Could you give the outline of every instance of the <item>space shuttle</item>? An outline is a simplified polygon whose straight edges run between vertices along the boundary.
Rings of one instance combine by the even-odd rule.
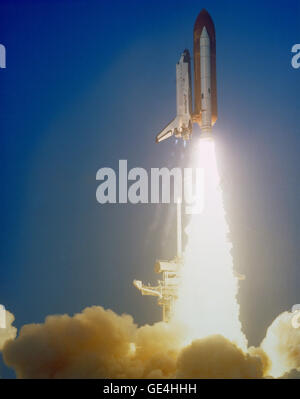
[[[176,93],[177,115],[156,137],[156,142],[158,143],[172,136],[185,140],[189,139],[192,133],[193,123],[198,123],[201,129],[201,137],[211,137],[212,128],[217,119],[217,102],[216,79],[216,48],[215,29],[213,21],[207,10],[203,9],[197,17],[194,28],[194,110],[192,104],[191,62],[190,53],[186,48],[181,56],[179,61],[176,66]]]

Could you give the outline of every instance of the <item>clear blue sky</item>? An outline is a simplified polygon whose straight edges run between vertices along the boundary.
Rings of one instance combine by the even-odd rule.
[[[236,269],[247,276],[239,295],[243,325],[251,345],[259,343],[272,319],[295,303],[300,303],[300,260],[299,165],[300,142],[299,113],[300,71],[291,68],[291,46],[300,42],[300,2],[295,0],[257,1],[176,1],[120,1],[62,0],[20,1],[2,0],[0,6],[0,42],[7,47],[7,69],[0,71],[0,163],[1,185],[0,206],[1,218],[0,241],[0,302],[15,314],[17,328],[29,322],[42,322],[48,314],[78,312],[88,305],[99,305],[132,314],[138,323],[153,322],[161,317],[155,299],[142,297],[132,284],[134,278],[155,282],[153,268],[156,257],[170,257],[175,253],[174,208],[166,205],[99,205],[96,201],[96,170],[105,166],[117,168],[119,159],[128,159],[129,167],[140,166],[146,168],[178,165],[190,150],[173,146],[173,142],[156,145],[153,140],[158,131],[175,115],[175,64],[185,46],[192,50],[193,23],[200,10],[206,7],[215,22],[217,43],[217,76],[219,119],[216,126],[216,136],[225,207],[230,228]],[[2,366],[1,375],[11,375]]]

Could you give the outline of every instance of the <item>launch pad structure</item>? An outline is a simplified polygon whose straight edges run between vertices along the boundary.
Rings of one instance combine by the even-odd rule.
[[[178,291],[181,274],[181,270],[183,265],[182,252],[182,232],[181,209],[181,200],[178,200],[177,205],[177,253],[174,259],[169,261],[163,260],[159,260],[155,262],[154,271],[157,273],[162,274],[162,278],[158,282],[157,286],[144,285],[141,280],[134,280],[133,283],[136,288],[140,291],[142,295],[158,296],[158,303],[162,308],[162,316],[164,322],[169,322],[174,312],[175,301],[178,299]]]

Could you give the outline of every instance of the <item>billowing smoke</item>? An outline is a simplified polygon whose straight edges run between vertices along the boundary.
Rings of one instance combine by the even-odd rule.
[[[14,340],[17,334],[17,329],[13,326],[12,325],[15,319],[14,315],[8,311],[6,310],[4,314],[5,320],[5,322],[3,326],[1,326],[0,331],[0,351],[3,349],[4,345],[8,340]]]
[[[135,325],[131,316],[127,315],[120,316],[109,310],[105,310],[101,307],[90,307],[72,317],[67,315],[51,316],[47,317],[44,324],[32,324],[23,326],[17,339],[9,342],[4,346],[3,355],[5,363],[16,371],[17,377],[23,378],[124,378],[169,377],[175,373],[177,352],[180,342],[180,332],[165,323],[157,323],[153,327],[147,326],[139,328]]]
[[[51,316],[47,317],[44,324],[33,324],[23,326],[17,339],[6,343],[3,349],[3,357],[6,364],[15,370],[18,378],[168,378],[181,377],[214,378],[258,378],[264,375],[264,362],[260,354],[245,354],[238,347],[222,336],[218,335],[197,340],[188,346],[182,347],[185,337],[184,330],[178,325],[160,322],[150,326],[137,327],[131,316],[127,315],[120,316],[111,311],[95,306],[86,309],[72,317],[65,315]]]
[[[239,348],[221,335],[214,335],[206,338],[195,340],[188,346],[182,350],[178,358],[177,368],[177,376],[180,378],[260,378],[264,375],[264,363],[258,352],[251,354],[245,353]]]

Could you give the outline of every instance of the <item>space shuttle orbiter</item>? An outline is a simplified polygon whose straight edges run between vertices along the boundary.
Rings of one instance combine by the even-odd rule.
[[[192,110],[192,93],[191,74],[190,55],[188,50],[184,50],[176,67],[176,84],[177,114],[174,120],[163,129],[156,137],[156,142],[159,142],[174,135],[177,138],[189,139],[192,132],[192,127],[193,123],[198,123],[201,129],[201,135],[204,137],[210,137],[212,128],[217,119],[217,102],[216,79],[216,49],[215,28],[212,19],[204,8],[197,17],[194,27],[194,110]]]
[[[192,131],[192,102],[191,79],[190,52],[186,49],[182,54],[179,61],[176,66],[176,94],[177,114],[174,120],[169,123],[156,137],[156,142],[159,142],[172,136],[173,135],[177,138],[181,137],[184,139],[188,138]]]

